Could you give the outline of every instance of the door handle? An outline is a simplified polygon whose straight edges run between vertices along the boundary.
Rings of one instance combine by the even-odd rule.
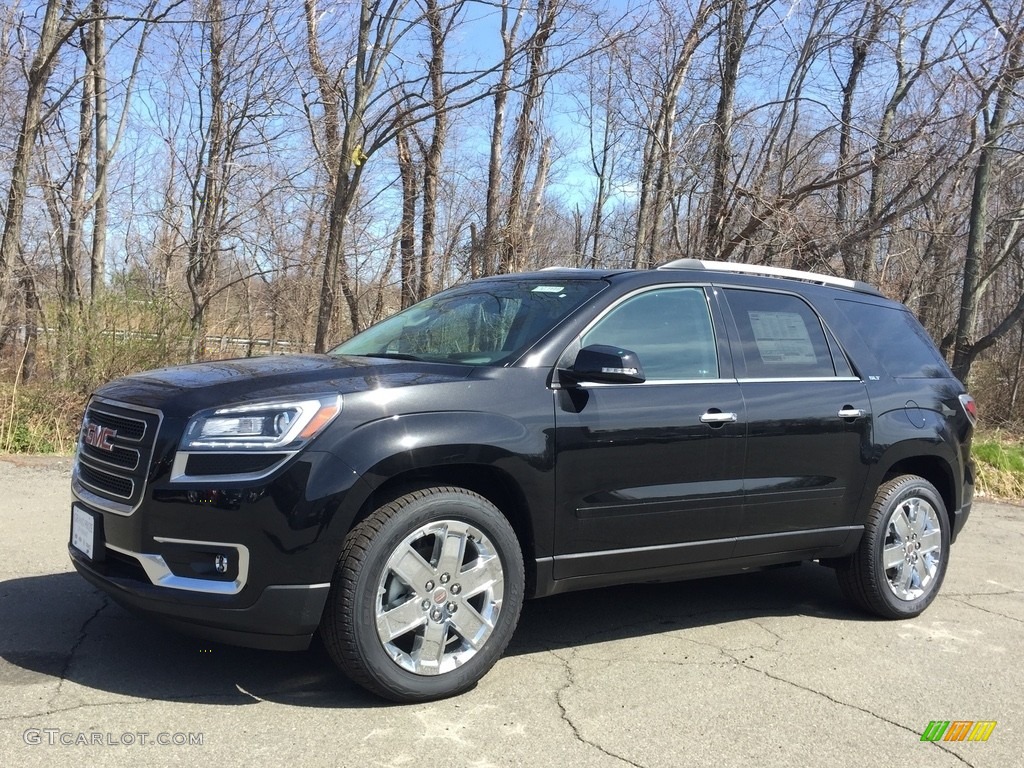
[[[838,417],[846,419],[852,419],[861,418],[867,416],[868,412],[863,409],[844,407],[838,411]]]
[[[707,424],[720,424],[736,422],[737,420],[737,414],[730,412],[716,412],[708,411],[700,417],[700,422]]]

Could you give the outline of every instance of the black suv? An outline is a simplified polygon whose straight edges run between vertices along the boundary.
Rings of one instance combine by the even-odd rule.
[[[303,649],[318,629],[332,657],[354,680],[383,696],[402,701],[428,700],[463,692],[486,674],[510,641],[524,598],[612,584],[689,578],[814,559],[835,568],[845,594],[867,611],[896,619],[918,615],[935,598],[973,499],[972,437],[976,406],[909,311],[866,284],[793,270],[687,260],[646,271],[554,270],[487,278],[445,291],[359,334],[326,355],[278,356],[187,365],[130,376],[99,388],[87,405],[74,470],[70,556],[80,574],[123,604],[187,631],[215,640],[269,649]]]

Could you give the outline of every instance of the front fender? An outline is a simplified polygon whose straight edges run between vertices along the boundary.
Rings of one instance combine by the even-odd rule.
[[[521,499],[553,499],[554,486],[552,430],[540,424],[527,424],[506,415],[472,411],[447,411],[442,413],[419,413],[390,416],[367,422],[338,436],[326,449],[336,456],[345,473],[349,470],[360,479],[357,484],[345,479],[346,491],[343,507],[335,521],[347,531],[368,499],[387,482],[397,477],[429,477],[433,474],[442,477],[461,469],[485,468],[499,473],[518,488]],[[530,524],[542,539],[547,529]]]

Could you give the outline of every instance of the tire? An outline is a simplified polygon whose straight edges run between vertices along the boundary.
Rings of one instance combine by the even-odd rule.
[[[334,662],[354,681],[378,695],[399,702],[429,701],[456,695],[474,686],[503,654],[518,621],[524,595],[524,570],[520,545],[509,522],[496,507],[482,497],[463,488],[435,487],[411,492],[376,510],[348,534],[333,579],[320,629],[326,647]]]
[[[902,619],[914,617],[923,612],[938,594],[946,572],[950,545],[950,521],[944,502],[932,483],[916,475],[903,475],[885,482],[877,491],[858,550],[837,567],[837,577],[843,593],[859,607],[885,618]]]

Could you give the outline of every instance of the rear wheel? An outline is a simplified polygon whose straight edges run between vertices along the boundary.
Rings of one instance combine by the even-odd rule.
[[[936,597],[945,575],[949,553],[949,518],[941,496],[931,483],[917,475],[903,475],[886,482],[878,489],[858,550],[838,567],[837,574],[843,593],[856,604],[864,609],[886,618],[908,618],[920,614]]]
[[[436,487],[409,493],[380,508],[349,533],[334,576],[320,630],[332,659],[355,681],[379,695],[398,701],[424,701],[458,694],[473,686],[493,665],[505,649],[517,623],[523,598],[524,572],[519,543],[507,519],[486,499],[465,489]]]

